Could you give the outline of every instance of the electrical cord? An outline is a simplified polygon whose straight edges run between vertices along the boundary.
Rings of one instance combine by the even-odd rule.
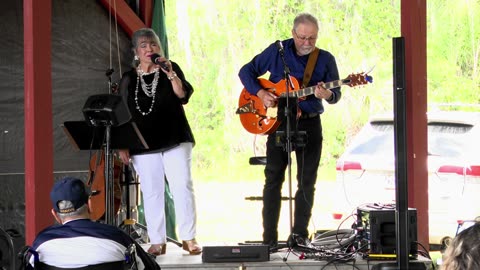
[[[423,256],[427,258],[431,261],[432,261],[432,259],[429,253],[425,247],[426,246],[423,246],[420,242],[416,241],[412,242],[414,243],[421,247],[424,250],[418,250],[418,253]],[[436,269],[435,265],[436,264],[432,262],[432,269],[434,270]]]
[[[317,236],[316,236],[312,242],[313,245],[319,247],[323,247],[331,249],[339,248],[343,248],[353,242],[356,238],[356,234],[355,230],[351,229],[340,229],[333,231],[328,231]]]

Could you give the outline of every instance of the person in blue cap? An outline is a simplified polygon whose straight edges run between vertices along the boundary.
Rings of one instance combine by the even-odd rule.
[[[53,267],[66,268],[77,268],[95,265],[104,265],[108,268],[109,264],[114,269],[123,269],[127,261],[137,263],[137,269],[161,269],[154,259],[148,254],[127,234],[119,228],[111,225],[95,222],[90,219],[90,212],[88,204],[90,193],[82,180],[71,177],[65,177],[54,184],[50,194],[52,205],[51,213],[59,224],[48,227],[38,234],[29,250],[32,255],[30,259],[30,267],[38,263]],[[135,260],[129,257],[127,249],[135,249]],[[121,265],[122,268],[115,268]]]

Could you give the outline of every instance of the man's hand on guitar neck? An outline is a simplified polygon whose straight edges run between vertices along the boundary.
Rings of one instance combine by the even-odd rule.
[[[319,82],[321,83],[318,83],[316,88],[315,89],[314,94],[317,99],[322,99],[329,100],[332,98],[333,94],[334,93],[330,90],[325,88],[323,82]]]
[[[264,106],[268,108],[269,107],[275,107],[277,104],[277,96],[276,96],[272,93],[264,89],[262,89],[257,92],[257,95],[261,100]]]

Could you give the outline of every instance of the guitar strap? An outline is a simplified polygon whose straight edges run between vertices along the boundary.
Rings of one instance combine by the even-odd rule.
[[[302,88],[306,88],[307,87],[312,75],[318,56],[319,52],[319,48],[315,47],[315,48],[309,56],[305,70],[302,82]]]

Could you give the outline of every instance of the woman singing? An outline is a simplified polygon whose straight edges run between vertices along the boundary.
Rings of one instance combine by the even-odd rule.
[[[174,202],[179,234],[183,244],[183,249],[191,254],[199,254],[203,251],[195,239],[196,233],[196,207],[191,172],[192,149],[195,143],[194,137],[185,114],[183,106],[187,104],[193,92],[193,87],[186,79],[179,65],[165,58],[158,37],[152,29],[144,28],[136,31],[132,37],[132,43],[134,55],[134,65],[132,69],[124,74],[121,80],[119,90],[130,110],[133,120],[137,125],[149,148],[147,150],[131,149],[119,151],[120,157],[125,164],[132,163],[140,179],[140,184],[143,195],[145,216],[151,245],[148,252],[154,255],[160,255],[165,254],[167,241],[166,232],[165,203],[165,177],[167,178]],[[152,63],[152,54],[156,61]]]

